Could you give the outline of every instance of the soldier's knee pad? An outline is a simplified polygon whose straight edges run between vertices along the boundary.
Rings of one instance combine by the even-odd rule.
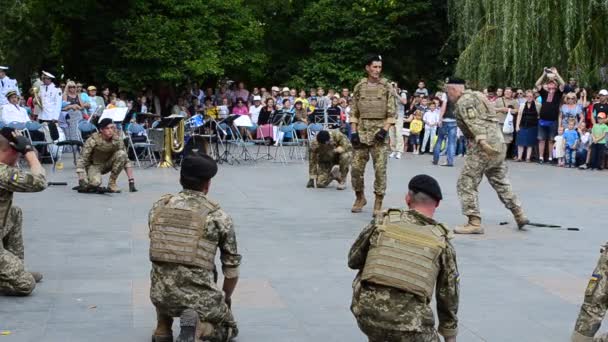
[[[25,273],[22,280],[21,278],[18,283],[14,286],[14,290],[12,291],[11,295],[18,296],[28,296],[32,293],[36,286],[36,283],[34,277],[29,273]]]

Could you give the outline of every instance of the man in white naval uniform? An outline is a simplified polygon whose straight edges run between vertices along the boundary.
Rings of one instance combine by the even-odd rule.
[[[42,81],[43,83],[40,87],[40,95],[42,103],[42,111],[38,118],[40,122],[58,121],[62,105],[62,94],[60,89],[56,87],[52,80],[56,77],[46,71],[42,71]]]
[[[13,122],[24,123],[29,122],[29,117],[25,108],[19,106],[19,97],[15,91],[12,90],[6,93],[6,97],[9,103],[2,105],[2,114],[1,119],[4,124],[9,124]]]
[[[9,68],[5,66],[0,66],[0,117],[2,113],[2,106],[8,103],[6,95],[9,91],[15,91],[20,97],[20,93],[17,84],[16,80],[10,78],[6,76],[6,72]]]

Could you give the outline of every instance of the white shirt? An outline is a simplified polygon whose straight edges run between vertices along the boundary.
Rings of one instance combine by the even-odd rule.
[[[40,95],[43,109],[39,116],[39,120],[58,120],[61,111],[62,101],[62,95],[61,90],[56,87],[53,83],[48,85],[42,84],[40,87]]]
[[[435,111],[428,110],[424,113],[423,118],[424,123],[425,121],[425,129],[430,129],[433,127],[437,127],[437,124],[439,120],[440,114],[440,110],[438,109],[433,110]],[[430,126],[433,125],[435,126]]]
[[[264,107],[261,105],[257,107],[254,105],[253,105],[249,107],[249,113],[251,117],[251,119],[253,123],[257,123],[260,111]]]
[[[17,122],[24,123],[30,121],[29,117],[25,108],[9,103],[2,106],[2,112],[1,119],[3,123],[8,124],[12,122]]]
[[[16,80],[10,78],[6,76],[4,78],[0,78],[0,105],[8,104],[9,103],[7,98],[6,97],[6,93],[7,93],[12,90],[12,91],[16,91],[19,96],[20,94],[19,89],[18,89]]]

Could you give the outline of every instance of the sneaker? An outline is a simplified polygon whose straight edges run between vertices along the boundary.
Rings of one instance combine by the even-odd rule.
[[[588,168],[586,164],[583,164],[579,166],[579,170],[580,169],[584,170]]]
[[[438,161],[433,160],[430,162],[434,165],[438,165]]]
[[[392,152],[389,154],[389,158],[394,158],[395,157],[395,153],[397,152]]]
[[[395,157],[397,159],[401,159],[401,152],[396,152]]]
[[[539,158],[538,162],[539,164],[543,164],[544,162],[545,161],[541,158]]]
[[[418,151],[414,151],[413,153],[414,155],[418,155],[420,153]]]
[[[444,162],[438,165],[441,165],[439,166],[449,167],[453,167],[453,164],[449,164],[446,160],[446,162]]]

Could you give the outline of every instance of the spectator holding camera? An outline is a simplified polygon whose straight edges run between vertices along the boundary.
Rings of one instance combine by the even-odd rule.
[[[543,73],[536,82],[535,85],[542,100],[538,130],[539,163],[543,163],[545,154],[545,145],[548,144],[548,156],[549,162],[552,162],[553,139],[555,138],[559,124],[560,105],[562,97],[565,82],[559,74],[556,67],[544,68]]]

